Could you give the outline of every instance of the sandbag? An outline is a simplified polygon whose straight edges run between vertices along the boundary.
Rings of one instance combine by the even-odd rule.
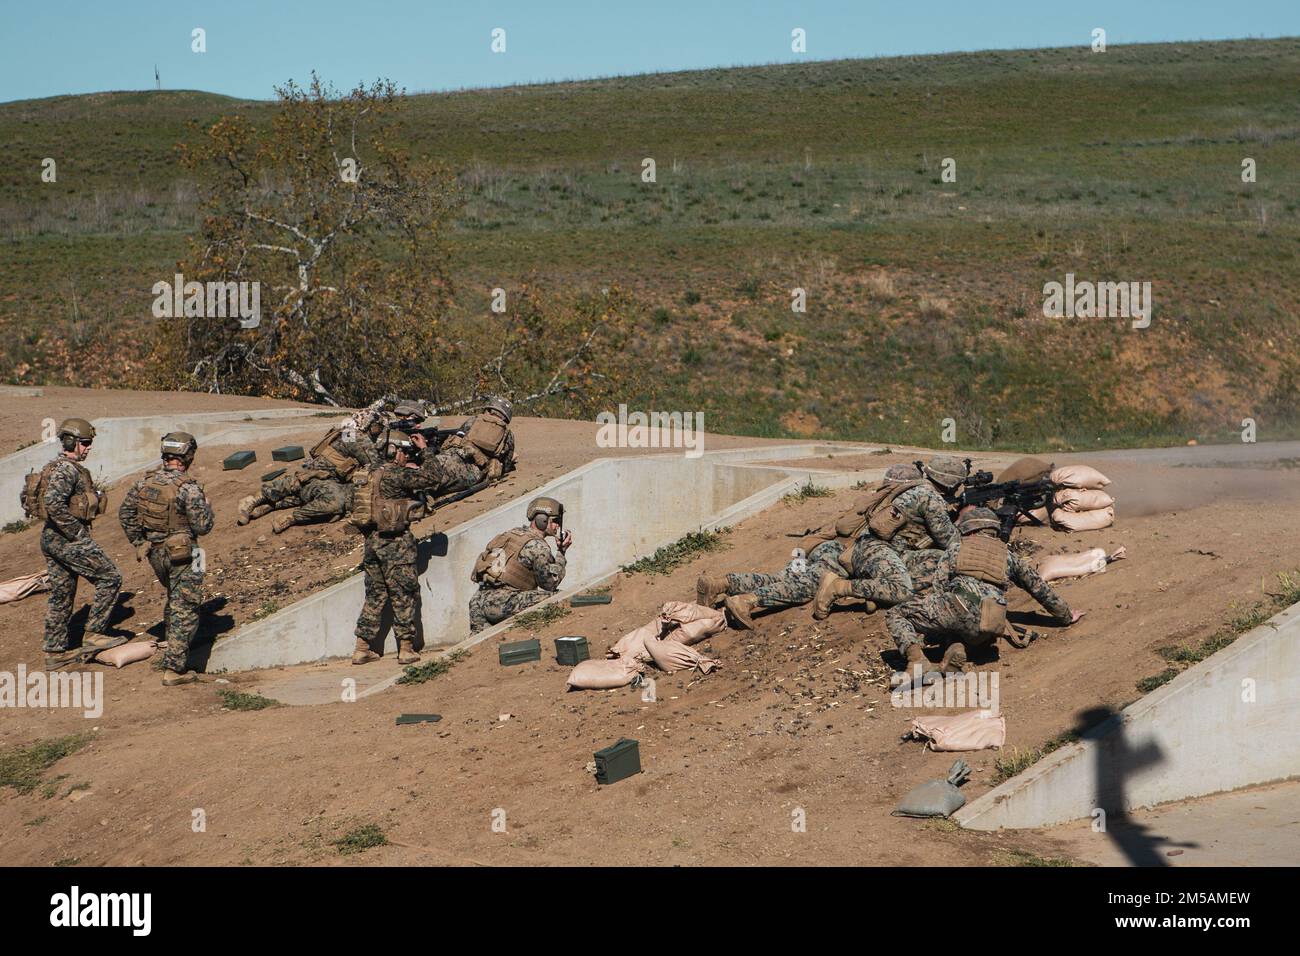
[[[1093,467],[1081,464],[1073,464],[1057,468],[1050,473],[1050,477],[1053,482],[1066,488],[1083,489],[1101,489],[1111,484],[1111,480]]]
[[[1095,548],[1075,554],[1056,555],[1045,557],[1039,564],[1038,573],[1044,580],[1049,582],[1060,579],[1078,577],[1105,571],[1109,563],[1126,557],[1126,549],[1122,545],[1109,555],[1102,548]]]
[[[905,795],[891,815],[921,818],[942,817],[947,818],[966,803],[964,795],[955,786],[944,780],[931,780],[917,786]]]
[[[1082,512],[1054,511],[1052,515],[1052,526],[1057,530],[1076,532],[1100,530],[1111,526],[1114,521],[1114,507],[1109,507],[1104,509]]]
[[[1105,509],[1114,505],[1115,501],[1107,492],[1097,489],[1082,489],[1067,488],[1057,491],[1054,495],[1054,502],[1057,509],[1073,512],[1082,512]]]
[[[693,648],[670,638],[645,640],[644,647],[657,667],[669,673],[695,668],[706,674],[719,665],[717,660],[708,658]]]
[[[651,658],[645,647],[646,641],[658,639],[662,631],[663,625],[660,619],[656,617],[640,627],[628,633],[607,650],[607,656],[613,658],[624,657],[647,663]]]
[[[1045,526],[1048,522],[1048,514],[1046,506],[1039,508],[1033,509],[1028,513]],[[1017,516],[1017,523],[1023,525],[1029,525],[1033,523],[1023,513]]]
[[[611,659],[589,659],[581,662],[572,669],[566,681],[566,690],[579,689],[609,689],[625,686],[633,681],[644,669],[644,665],[629,656]]]
[[[116,668],[120,668],[128,664],[148,659],[154,654],[157,645],[152,641],[132,641],[100,652],[94,658],[96,662],[112,665]]]
[[[49,590],[48,571],[38,571],[33,573],[8,580],[0,583],[0,604],[16,601],[39,591]]]
[[[995,483],[1004,483],[1010,481],[1032,481],[1047,475],[1052,469],[1052,464],[1041,459],[1030,457],[1025,457],[1014,462],[995,477]]]
[[[660,618],[665,625],[665,633],[687,645],[695,644],[725,629],[727,625],[724,611],[689,602],[668,602],[663,605]]]
[[[928,748],[935,751],[971,751],[989,748],[1000,748],[1005,744],[1005,718],[986,710],[976,710],[954,715],[927,715],[913,719],[911,729],[913,735],[928,739]]]

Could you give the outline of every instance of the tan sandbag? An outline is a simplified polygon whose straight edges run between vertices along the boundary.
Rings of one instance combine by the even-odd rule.
[[[972,751],[990,748],[999,748],[1004,745],[1006,729],[1005,718],[985,710],[976,710],[954,715],[927,715],[913,719],[911,730],[915,736],[929,738],[928,748],[935,751]]]
[[[112,665],[116,668],[120,668],[128,664],[148,659],[154,654],[157,645],[152,641],[132,641],[100,652],[95,658],[96,662]]]
[[[1041,523],[1045,525],[1048,523],[1048,515],[1046,507],[1032,509],[1029,513]],[[1028,525],[1033,523],[1023,513],[1017,517],[1017,523],[1023,525]]]
[[[1089,574],[1105,572],[1108,564],[1126,557],[1126,548],[1121,546],[1109,555],[1101,548],[1090,549],[1080,553],[1048,556],[1041,561],[1038,570],[1041,577],[1048,582],[1065,578],[1081,577]]]
[[[589,659],[581,662],[572,669],[566,681],[566,689],[609,689],[625,686],[633,681],[644,669],[644,664],[629,657],[609,659]]]
[[[1114,505],[1115,501],[1107,492],[1097,489],[1082,489],[1067,488],[1057,491],[1054,495],[1054,502],[1057,509],[1073,512],[1082,512],[1105,509]]]
[[[1114,507],[1110,507],[1092,511],[1080,512],[1054,511],[1052,517],[1052,526],[1057,530],[1077,532],[1100,530],[1111,526],[1114,521]]]
[[[1093,467],[1081,464],[1074,464],[1060,467],[1051,472],[1050,477],[1053,482],[1066,488],[1083,489],[1101,489],[1111,484],[1111,480]]]
[[[645,647],[647,641],[657,639],[662,631],[663,625],[660,619],[657,617],[625,635],[608,650],[607,656],[612,658],[623,657],[629,658],[644,662],[652,660]]]
[[[669,673],[697,668],[703,673],[708,674],[719,664],[717,660],[708,658],[693,648],[670,638],[663,639],[650,639],[645,641],[645,647],[656,666]]]
[[[727,625],[724,611],[689,602],[668,602],[663,605],[660,619],[666,625],[665,634],[688,645],[697,643],[725,629]]]
[[[16,601],[37,592],[49,590],[48,571],[38,571],[31,574],[18,577],[0,583],[0,604]]]
[[[995,477],[995,483],[1004,483],[1010,481],[1031,481],[1042,477],[1052,471],[1052,464],[1034,457],[1025,457],[1014,462]]]

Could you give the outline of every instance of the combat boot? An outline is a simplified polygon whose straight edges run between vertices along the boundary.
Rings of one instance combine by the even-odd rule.
[[[963,673],[969,670],[969,667],[965,645],[960,641],[953,641],[945,651],[941,664],[941,668],[944,673]]]
[[[259,494],[246,496],[239,502],[237,524],[246,525],[249,521],[260,517],[272,510],[271,503]]]
[[[365,640],[357,637],[354,652],[352,656],[351,664],[359,665],[382,659],[380,655],[374,652]]]
[[[412,642],[404,640],[399,642],[399,650],[397,660],[399,664],[405,665],[418,663],[421,659],[421,655],[414,650]]]
[[[707,607],[716,607],[719,602],[727,596],[728,580],[726,575],[713,575],[706,572],[697,579],[697,603]]]
[[[725,597],[724,605],[729,618],[737,629],[751,630],[756,627],[751,616],[752,612],[757,606],[757,597],[751,593]]]
[[[815,620],[824,620],[829,614],[836,600],[841,597],[846,597],[852,595],[852,582],[828,571],[823,573],[814,598],[812,615]]]
[[[45,661],[45,669],[49,671],[58,669],[72,663],[80,661],[82,656],[80,647],[76,649],[65,649],[46,652]]]
[[[178,672],[168,668],[164,672],[161,682],[164,687],[169,687],[178,686],[198,681],[198,676],[196,672],[187,670]]]
[[[913,672],[916,666],[920,664],[922,675],[937,672],[941,667],[933,663],[925,656],[923,647],[919,642],[910,644],[905,652],[906,662],[906,668],[909,674]]]
[[[274,520],[272,526],[273,533],[280,534],[297,523],[292,513],[278,516]]]

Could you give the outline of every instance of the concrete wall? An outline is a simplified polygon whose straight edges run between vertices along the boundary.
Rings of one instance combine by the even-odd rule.
[[[108,484],[147,467],[158,458],[160,440],[163,434],[175,430],[187,431],[195,435],[201,446],[263,440],[278,434],[289,434],[302,429],[302,423],[278,427],[272,424],[276,419],[301,418],[312,413],[304,409],[285,408],[176,415],[93,419],[97,438],[86,465],[97,481]],[[50,441],[27,447],[0,459],[0,525],[23,517],[19,499],[25,475],[42,467],[58,453],[58,442]]]
[[[558,599],[598,582],[629,562],[698,529],[737,521],[768,506],[813,474],[818,484],[844,488],[863,475],[742,465],[743,452],[731,451],[693,459],[672,455],[602,459],[583,466],[522,497],[433,537],[427,568],[421,573],[422,623],[426,647],[449,647],[469,639],[468,601],[476,587],[469,579],[469,569],[487,541],[500,531],[524,524],[527,500],[543,494],[558,498],[566,505],[566,525],[576,540],[568,555],[568,570]],[[312,661],[351,654],[355,621],[364,600],[363,578],[358,574],[215,642],[206,669],[236,671]],[[783,458],[807,457],[815,446],[788,446]],[[475,636],[484,639],[506,624]],[[390,631],[385,642],[392,649],[395,641]],[[754,453],[768,459],[769,448]]]
[[[1095,807],[1113,813],[1300,776],[1300,605],[1294,605],[1093,729],[1078,742],[1057,751],[960,810],[954,818],[965,827],[982,830],[1049,826],[1091,816]]]

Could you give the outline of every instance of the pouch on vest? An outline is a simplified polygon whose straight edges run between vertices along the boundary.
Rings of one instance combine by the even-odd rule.
[[[30,519],[36,518],[44,520],[47,516],[43,499],[47,484],[49,464],[39,471],[31,471],[25,476],[23,488],[20,496],[20,500],[25,516]]]
[[[538,587],[535,573],[518,559],[524,545],[538,536],[535,532],[512,529],[494,537],[476,561],[472,575],[472,580],[511,587],[520,590],[532,590]]]
[[[836,537],[849,538],[856,538],[866,526],[867,521],[862,513],[854,511],[841,516],[835,523],[834,529]]]
[[[184,521],[179,514],[176,504],[179,485],[171,482],[154,481],[162,473],[156,473],[140,487],[137,493],[137,512],[141,526],[147,531],[169,534],[180,531],[189,532],[188,522]]]
[[[358,461],[334,447],[334,443],[343,433],[341,428],[332,428],[325,437],[311,449],[311,456],[327,463],[340,478],[346,481],[360,465]]]
[[[187,531],[178,531],[168,535],[159,545],[165,549],[168,559],[173,563],[187,563],[192,560],[194,540],[191,534]]]
[[[364,532],[374,527],[374,515],[379,496],[378,483],[381,476],[381,470],[377,469],[367,476],[367,480],[354,486],[352,508],[347,521],[358,530]]]
[[[954,574],[968,576],[1002,588],[1005,584],[1007,576],[1008,550],[1006,546],[1000,539],[973,535],[962,538],[954,568]]]
[[[405,498],[399,499],[379,498],[377,507],[372,503],[374,525],[377,532],[384,533],[401,533],[407,530],[411,522],[411,512],[418,503],[414,500]]]
[[[991,597],[986,597],[981,600],[978,638],[984,643],[994,640],[1005,633],[1008,625],[1006,605]]]
[[[904,492],[921,484],[919,480],[879,486],[858,505],[866,518],[866,525],[873,535],[884,541],[890,541],[899,530],[909,522],[908,518],[897,511],[894,506],[894,501]]]

